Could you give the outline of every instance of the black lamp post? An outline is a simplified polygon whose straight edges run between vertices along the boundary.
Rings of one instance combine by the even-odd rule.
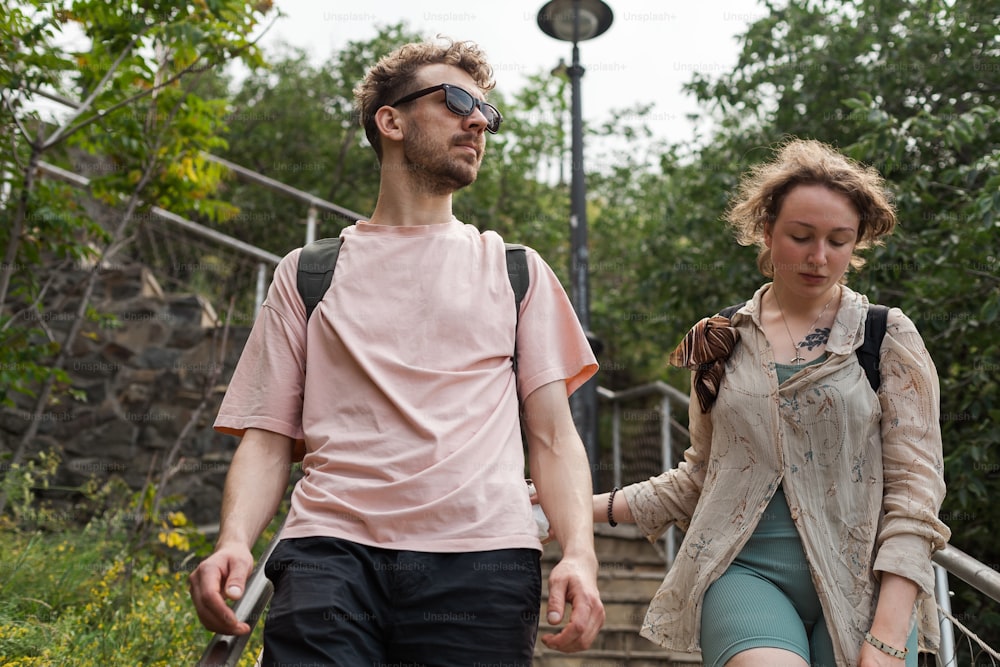
[[[571,296],[576,313],[596,353],[601,345],[590,330],[589,262],[586,208],[586,188],[583,161],[583,139],[580,83],[585,69],[580,65],[578,43],[601,35],[609,28],[613,20],[612,10],[602,0],[551,0],[540,9],[537,19],[538,26],[546,34],[559,40],[572,42],[572,63],[567,72],[571,80],[572,108],[572,145],[570,241],[571,249],[570,264]],[[592,479],[596,489],[599,455],[597,437],[597,377],[590,380],[571,397],[571,406],[575,423],[585,446],[592,468]]]

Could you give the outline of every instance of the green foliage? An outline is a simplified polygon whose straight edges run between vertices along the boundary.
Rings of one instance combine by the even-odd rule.
[[[5,90],[22,92],[31,100],[33,91],[45,86],[59,87],[63,74],[72,71],[74,63],[71,55],[51,48],[51,43],[62,31],[66,16],[65,10],[47,9],[38,2],[7,3],[3,17],[0,21],[0,53],[8,54],[0,60],[0,80]]]
[[[94,667],[144,665],[165,667],[196,662],[211,636],[201,627],[187,593],[187,576],[197,561],[197,553],[160,544],[146,549],[136,549],[120,515],[110,515],[92,522],[81,530],[49,525],[44,530],[24,531],[8,526],[0,528],[4,548],[0,556],[0,663],[14,667],[46,667],[51,664],[72,667]],[[261,645],[261,625],[257,626],[239,665],[251,666]],[[271,529],[259,548],[274,534]]]
[[[0,158],[0,173],[12,196],[0,202],[4,233],[0,283],[0,402],[11,406],[13,395],[36,396],[39,402],[48,402],[52,388],[67,390],[59,362],[64,343],[46,323],[51,316],[80,319],[72,313],[47,313],[49,281],[68,263],[92,266],[118,251],[144,216],[136,215],[138,202],[217,218],[231,213],[227,206],[211,198],[222,174],[218,166],[204,161],[201,151],[219,148],[226,110],[225,101],[204,99],[180,87],[179,80],[239,56],[253,66],[261,60],[249,37],[267,3],[258,6],[235,0],[189,3],[176,0],[142,4],[97,0],[62,3],[21,0],[7,5],[0,19],[0,83],[0,139],[14,150]],[[92,194],[115,208],[131,200],[120,224],[102,227],[67,186],[37,177],[37,167],[43,159],[73,171],[89,168]],[[56,117],[45,116],[38,105],[44,93],[81,101],[76,108]],[[84,303],[81,313],[92,312]],[[80,163],[82,153],[91,157]]]
[[[44,489],[48,487],[50,479],[54,476],[59,463],[59,457],[42,451],[37,460],[28,461],[25,465],[13,464],[3,480],[3,487],[14,519],[20,526],[35,525],[47,522],[50,509],[35,501],[35,490],[39,488]]]
[[[722,219],[729,195],[746,163],[740,152],[724,141],[712,142],[692,156],[688,147],[659,145],[638,128],[632,130],[635,142],[628,142],[607,162],[614,165],[587,181],[598,210],[591,220],[591,248],[594,282],[593,327],[607,344],[607,354],[602,360],[602,384],[618,389],[655,380],[668,379],[686,392],[688,373],[670,369],[666,358],[693,322],[729,304],[746,299],[759,282],[752,252],[736,246]],[[621,112],[624,118],[641,124],[644,111]],[[625,120],[609,122],[603,132],[611,138]]]
[[[194,664],[211,637],[200,625],[188,594],[187,575],[212,549],[211,542],[178,511],[166,511],[160,516],[150,515],[155,488],[133,493],[120,480],[92,478],[74,491],[78,501],[72,505],[46,501],[38,495],[48,489],[59,459],[43,453],[37,460],[18,467],[4,480],[13,512],[0,519],[0,539],[5,547],[0,552],[0,664],[23,667],[46,667],[56,665],[79,667]],[[261,625],[257,625],[239,665],[251,667],[261,644]],[[157,540],[148,543],[138,537],[141,528],[151,522],[158,528]],[[259,540],[254,552],[259,555],[277,531],[277,519]]]
[[[364,135],[353,116],[353,88],[371,64],[393,49],[421,37],[399,24],[382,28],[372,40],[350,42],[328,61],[317,66],[310,63],[305,53],[291,46],[273,58],[271,65],[255,68],[232,95],[229,104],[225,137],[228,145],[215,152],[222,157],[271,178],[366,216],[373,209],[378,189],[378,169],[373,151],[364,142]],[[284,195],[231,177],[223,196],[233,209],[216,227],[221,231],[280,255],[304,244],[308,205]],[[318,212],[317,236],[336,236],[350,221],[323,210]]]
[[[8,536],[7,544],[18,557],[6,578],[4,602],[0,607],[0,660],[6,665],[30,666],[53,665],[173,665],[196,660],[191,649],[199,639],[192,608],[187,599],[184,571],[171,572],[169,566],[129,554],[111,540],[36,535],[27,540],[20,536]]]
[[[504,123],[499,134],[489,136],[482,168],[475,184],[455,194],[454,208],[457,218],[482,229],[494,230],[511,242],[523,243],[540,251],[559,276],[568,275],[569,190],[567,186],[553,180],[568,151],[564,134],[564,122],[568,122],[568,88],[566,80],[546,75],[529,76],[527,86],[508,97],[495,90],[491,98],[504,115]]]

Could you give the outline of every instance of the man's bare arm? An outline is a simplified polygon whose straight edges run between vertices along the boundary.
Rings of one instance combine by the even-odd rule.
[[[531,474],[537,488],[539,501],[550,522],[552,531],[562,548],[563,557],[551,572],[549,582],[548,621],[554,625],[562,621],[566,603],[573,605],[569,623],[557,634],[543,635],[542,640],[548,647],[565,652],[584,650],[590,646],[603,624],[605,613],[598,591],[596,579],[598,564],[594,549],[591,473],[584,447],[572,420],[565,383],[558,381],[542,386],[524,400],[524,420],[528,443]]]
[[[193,571],[189,579],[191,595],[201,622],[208,630],[225,634],[245,634],[251,628],[245,623],[239,623],[226,601],[239,599],[243,593],[247,579],[253,568],[252,547],[276,512],[287,488],[292,460],[292,441],[289,437],[258,429],[247,429],[233,458],[226,480],[222,505],[219,537],[214,552]]]

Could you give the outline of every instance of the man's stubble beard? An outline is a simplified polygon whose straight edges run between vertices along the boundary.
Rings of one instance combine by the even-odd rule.
[[[421,192],[436,195],[450,194],[471,184],[476,180],[481,163],[481,157],[474,164],[456,158],[449,153],[453,143],[447,143],[445,153],[437,150],[422,132],[417,130],[404,139],[403,147],[404,167],[407,171],[411,180]]]

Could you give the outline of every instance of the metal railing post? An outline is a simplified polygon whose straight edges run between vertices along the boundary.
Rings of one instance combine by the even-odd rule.
[[[624,401],[655,395],[660,397],[659,409],[660,425],[660,469],[664,471],[673,467],[671,426],[671,401],[676,401],[687,406],[688,399],[686,395],[661,381],[657,381],[618,392],[602,387],[597,387],[598,397],[612,406],[612,446],[614,486],[621,487],[625,481],[623,472],[621,423],[622,419],[621,406]],[[676,554],[677,544],[677,530],[672,525],[662,537],[662,541],[667,567],[671,565]]]
[[[267,265],[263,262],[257,263],[256,278],[255,295],[254,318],[255,320],[266,296],[267,278]]]
[[[622,465],[621,442],[621,405],[616,399],[613,403],[612,430],[613,480],[613,487],[619,487],[622,485]]]
[[[669,396],[665,395],[661,399],[660,419],[661,423],[661,439],[663,471],[673,469],[672,440],[670,425],[671,409]],[[667,570],[671,567],[676,554],[676,529],[672,524],[667,530],[664,537],[665,542],[666,560]]]
[[[937,667],[955,667],[956,661],[954,627],[949,618],[952,612],[950,601],[950,595],[947,569],[935,563],[933,567],[935,575],[935,596],[938,607],[946,613],[939,613],[940,636],[940,644],[937,655]]]
[[[316,240],[317,210],[315,206],[310,206],[307,213],[306,234],[305,244],[307,245]]]

